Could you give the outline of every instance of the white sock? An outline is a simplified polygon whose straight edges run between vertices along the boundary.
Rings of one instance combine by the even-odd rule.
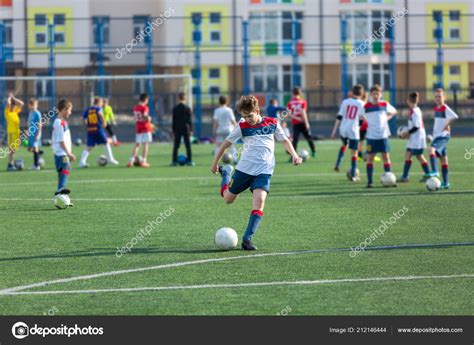
[[[115,160],[113,156],[111,147],[109,143],[106,143],[105,146],[106,150],[106,154],[107,158],[109,161],[113,161]]]
[[[116,135],[112,135],[114,136],[112,138],[114,143],[116,143],[118,141]]]
[[[131,156],[129,160],[129,162],[133,164],[135,162],[136,156]]]
[[[86,163],[89,153],[89,151],[85,150],[84,150],[81,157],[80,163],[81,165],[85,165],[88,163]]]

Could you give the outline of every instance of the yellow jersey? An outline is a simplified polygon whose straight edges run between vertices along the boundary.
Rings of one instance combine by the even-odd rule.
[[[15,106],[13,110],[10,110],[10,106],[5,109],[5,117],[7,125],[7,132],[10,133],[19,132],[20,130],[20,121],[19,114],[22,108]]]

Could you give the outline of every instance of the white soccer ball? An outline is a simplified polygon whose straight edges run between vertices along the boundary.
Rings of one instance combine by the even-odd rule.
[[[402,139],[407,139],[409,136],[409,131],[408,127],[404,126],[402,126],[398,128],[397,132],[397,136]]]
[[[391,187],[396,185],[396,177],[394,173],[390,172],[384,172],[386,173],[382,174],[380,180],[381,182],[384,187]]]
[[[71,202],[69,196],[65,194],[59,194],[55,196],[53,200],[54,206],[59,209],[65,209],[71,205]]]
[[[214,241],[217,247],[222,250],[229,250],[234,249],[237,245],[238,241],[238,237],[236,232],[232,228],[228,228],[224,227],[217,230],[215,234]]]
[[[428,144],[431,144],[433,141],[433,136],[431,135],[427,135],[426,138]]]
[[[97,159],[97,164],[100,166],[106,166],[108,162],[107,157],[104,155],[100,155]]]
[[[426,187],[428,190],[429,191],[436,191],[440,189],[441,185],[441,181],[436,177],[430,177],[426,182]]]
[[[305,162],[309,157],[309,152],[307,150],[303,149],[300,149],[298,153],[299,157],[301,157]]]
[[[350,168],[346,171],[346,175],[349,180],[352,181],[351,169]],[[355,177],[359,177],[360,176],[360,172],[358,168],[356,168],[355,175]]]

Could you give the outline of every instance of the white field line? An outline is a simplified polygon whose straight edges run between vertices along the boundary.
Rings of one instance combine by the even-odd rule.
[[[141,178],[129,178],[107,179],[80,180],[74,179],[68,182],[70,184],[91,184],[95,183],[138,182],[158,182],[181,181],[210,180],[214,180],[218,181],[219,177],[210,175],[211,176],[173,177]],[[341,178],[346,177],[344,173],[304,173],[300,174],[277,174],[272,177],[275,178],[283,178],[306,177],[336,177]],[[0,187],[17,186],[40,185],[51,185],[52,181],[41,181],[39,182],[22,182],[4,183],[0,183]],[[450,172],[450,175],[472,175],[472,173],[464,172]],[[420,176],[423,174],[418,172],[415,173],[410,174]]]
[[[460,274],[456,275],[444,275],[422,276],[404,276],[382,277],[360,278],[330,279],[332,280],[311,280],[289,281],[279,281],[265,282],[245,283],[223,284],[184,285],[168,286],[133,288],[90,289],[82,290],[62,290],[40,291],[15,291],[0,293],[3,295],[46,295],[69,294],[87,294],[107,292],[135,292],[152,291],[175,290],[207,289],[226,288],[258,287],[277,286],[312,285],[332,284],[351,283],[379,282],[394,281],[432,280],[468,278],[474,278],[474,274]]]
[[[318,199],[344,197],[366,197],[389,196],[405,196],[428,195],[449,195],[467,193],[474,193],[474,190],[456,190],[458,191],[436,192],[431,193],[427,191],[415,192],[393,192],[349,193],[313,195],[296,195],[292,196],[282,195],[272,195],[270,199],[289,199],[293,200],[306,199]],[[212,200],[208,197],[201,197],[187,198],[179,197],[175,198],[163,197],[158,198],[73,198],[73,201],[96,202],[169,202],[167,201],[181,202]],[[15,202],[13,201],[32,202],[51,202],[52,199],[44,198],[0,198],[0,201]],[[241,199],[250,199],[251,195],[238,197]]]

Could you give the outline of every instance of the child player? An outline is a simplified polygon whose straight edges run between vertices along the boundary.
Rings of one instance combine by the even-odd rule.
[[[293,126],[293,146],[296,151],[300,134],[304,134],[303,135],[307,141],[310,148],[312,157],[315,157],[316,154],[314,142],[311,135],[310,130],[310,125],[309,120],[307,114],[307,101],[301,98],[301,90],[299,87],[295,87],[292,91],[293,96],[290,100],[287,105]]]
[[[222,176],[221,193],[226,204],[230,204],[234,202],[240,193],[249,188],[253,194],[252,209],[247,227],[242,240],[242,250],[257,250],[251,239],[256,232],[263,215],[264,204],[270,187],[270,180],[275,166],[274,147],[275,139],[282,142],[287,152],[291,155],[293,164],[297,165],[302,163],[302,159],[298,156],[291,143],[284,133],[277,119],[261,117],[257,98],[251,95],[241,97],[237,105],[237,111],[241,114],[242,119],[220,147],[211,165],[211,172],[216,173],[220,172]],[[231,175],[233,169],[230,164],[219,168],[218,163],[226,149],[240,139],[244,142],[242,154],[232,177]]]
[[[153,128],[151,122],[151,118],[149,114],[149,109],[147,105],[149,100],[149,96],[145,93],[141,93],[139,97],[139,103],[133,107],[133,111],[136,123],[136,142],[132,152],[132,155],[129,160],[127,167],[133,167],[134,162],[137,158],[138,151],[141,145],[143,146],[142,153],[142,160],[140,160],[140,166],[146,168],[150,167],[150,165],[147,161],[147,157],[148,153],[149,145],[152,141],[152,134]]]
[[[335,167],[335,171],[338,171],[348,144],[351,151],[351,171],[352,181],[356,182],[360,182],[360,177],[356,175],[358,155],[358,150],[360,135],[360,123],[363,121],[361,116],[364,112],[364,103],[361,99],[364,93],[364,88],[362,85],[358,84],[352,88],[352,97],[344,100],[341,105],[338,115],[335,122],[331,137],[335,139],[337,128],[340,122],[340,129],[339,131],[342,142],[338,155]]]
[[[14,164],[14,155],[21,143],[20,134],[20,121],[19,114],[21,111],[24,104],[22,101],[16,98],[13,93],[10,93],[8,97],[4,115],[5,115],[7,131],[8,143],[8,160],[7,171],[13,171],[17,170]]]
[[[408,177],[412,162],[411,157],[415,156],[420,163],[424,172],[424,177],[429,177],[430,173],[428,163],[423,154],[423,152],[426,147],[426,133],[421,110],[418,106],[419,96],[419,92],[413,92],[407,97],[407,101],[410,111],[408,123],[408,132],[407,137],[409,137],[405,157],[405,162],[402,176],[399,180],[399,182],[407,182],[409,181]]]
[[[381,153],[385,172],[391,172],[390,149],[388,139],[390,132],[388,122],[397,112],[395,108],[390,103],[381,100],[382,96],[382,88],[377,84],[370,88],[370,100],[364,105],[365,116],[368,124],[367,135],[367,142],[366,146],[368,155],[367,166],[367,171],[368,181],[367,188],[373,188],[373,164],[375,155],[380,152]]]
[[[58,115],[53,123],[52,140],[52,147],[55,160],[55,164],[58,174],[58,185],[55,194],[69,194],[70,190],[67,188],[67,184],[71,167],[71,162],[77,159],[71,150],[71,136],[67,120],[71,114],[72,110],[72,103],[66,99],[63,99],[59,101],[57,108],[58,110]]]
[[[435,99],[436,105],[434,109],[434,117],[433,140],[430,150],[430,158],[432,171],[431,176],[439,176],[437,168],[437,157],[441,158],[442,173],[443,179],[441,187],[443,189],[449,189],[450,187],[448,176],[448,168],[447,145],[450,139],[450,134],[451,130],[450,125],[452,121],[458,119],[458,115],[447,105],[445,103],[444,89],[439,88],[435,90]]]
[[[42,129],[41,114],[38,110],[38,102],[35,98],[31,98],[28,104],[29,110],[29,116],[28,120],[29,124],[29,128],[28,151],[33,152],[33,164],[30,170],[40,170],[41,168],[39,162],[40,156],[42,152],[39,148],[40,146],[41,137]]]
[[[87,128],[87,148],[83,151],[79,165],[81,168],[88,167],[87,160],[88,157],[93,148],[97,145],[105,144],[107,159],[108,163],[116,165],[120,163],[114,159],[111,147],[107,139],[104,127],[106,122],[101,108],[103,103],[101,97],[95,97],[93,101],[93,105],[85,110],[83,114],[84,122]]]
[[[119,146],[120,144],[114,132],[114,128],[116,125],[115,117],[112,106],[111,107],[110,102],[108,99],[104,98],[103,100],[104,104],[103,108],[103,112],[106,125],[105,129],[112,139],[112,142],[114,146]]]

